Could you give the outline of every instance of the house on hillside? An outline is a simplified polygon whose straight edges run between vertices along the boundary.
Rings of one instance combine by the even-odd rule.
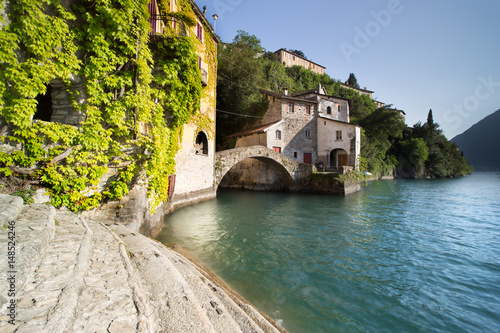
[[[383,102],[373,99],[373,94],[374,92],[365,88],[363,89],[354,87],[345,83],[341,83],[341,86],[344,88],[353,90],[359,93],[357,94],[370,96],[376,104],[378,109],[386,106],[387,105]],[[402,117],[404,121],[406,117],[406,113],[402,110],[400,110],[396,108],[389,108],[387,109],[392,110],[395,112],[399,113],[401,117]]]
[[[326,67],[320,65],[307,59],[287,50],[282,48],[276,51],[275,54],[278,56],[279,62],[287,67],[291,67],[295,65],[301,66],[309,69],[318,74],[325,74]]]
[[[323,86],[319,85],[316,89],[297,93],[291,95],[285,90],[284,94],[277,93],[265,90],[259,90],[269,102],[267,112],[255,127],[229,136],[237,139],[236,147],[246,147],[260,145],[270,148],[300,162],[322,166],[326,168],[343,172],[358,166],[358,159],[360,152],[360,126],[350,124],[349,114],[350,100],[327,95],[326,91]]]
[[[352,86],[346,83],[340,83],[343,88],[350,89],[356,91],[358,94],[363,95],[367,95],[371,98],[373,98],[373,95],[374,91],[368,90],[365,88],[363,89]],[[382,102],[377,102],[380,103]]]

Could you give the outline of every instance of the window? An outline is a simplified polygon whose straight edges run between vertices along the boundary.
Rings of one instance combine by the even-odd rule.
[[[202,65],[202,61],[201,57],[198,57],[198,67],[201,71]]]
[[[201,24],[201,23],[198,22],[197,25],[197,38],[201,41],[203,42],[203,28]]]
[[[311,114],[311,109],[310,105],[306,105],[306,114]]]
[[[342,140],[342,131],[336,131],[336,140]]]
[[[275,135],[276,133],[276,139],[281,140],[281,131],[280,130],[276,130]]]
[[[355,152],[356,142],[354,138],[352,139],[351,140],[350,145],[350,149],[351,153],[354,153]]]
[[[331,114],[331,108],[329,105],[327,108],[327,114]]]
[[[289,102],[288,105],[289,112],[293,113],[294,111],[294,104],[293,102]]]
[[[305,133],[306,138],[310,138],[311,136],[310,130],[308,128],[307,130],[306,128]]]
[[[337,104],[337,111],[340,112],[341,106],[340,104]]]
[[[298,157],[298,153],[296,152],[295,151],[293,155],[295,159],[296,158]]]
[[[273,150],[276,152],[281,153],[281,147],[273,147]]]
[[[208,140],[206,134],[203,132],[199,132],[196,138],[195,152],[198,155],[208,155]]]

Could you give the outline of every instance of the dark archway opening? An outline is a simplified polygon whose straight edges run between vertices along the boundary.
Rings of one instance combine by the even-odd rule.
[[[32,119],[36,119],[44,121],[50,122],[52,117],[53,112],[52,101],[51,92],[52,94],[52,89],[50,85],[48,85],[47,88],[46,93],[43,95],[39,95],[36,97],[37,105],[37,109],[35,114]]]
[[[293,180],[284,167],[270,158],[253,157],[255,158],[248,158],[236,164],[225,174],[220,183],[218,189],[231,189],[255,191],[288,191],[293,185]]]
[[[347,153],[345,150],[341,149],[336,149],[331,151],[329,160],[330,168],[339,170],[340,169],[348,164],[347,161]]]
[[[203,132],[199,132],[196,138],[196,142],[195,153],[199,155],[208,155],[208,140],[206,134]]]

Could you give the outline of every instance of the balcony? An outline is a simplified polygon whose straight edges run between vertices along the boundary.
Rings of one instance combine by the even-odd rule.
[[[161,15],[151,15],[148,21],[149,21],[151,28],[149,35],[152,40],[156,38],[160,38],[165,35],[170,36],[187,36],[187,31],[185,23],[181,20],[174,17]]]

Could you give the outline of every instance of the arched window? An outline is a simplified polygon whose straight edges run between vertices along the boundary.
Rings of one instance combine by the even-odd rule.
[[[196,138],[196,140],[195,153],[199,155],[208,155],[208,140],[206,134],[203,132],[199,132]]]
[[[332,110],[330,106],[328,106],[327,109],[327,114],[331,114],[331,110]]]

